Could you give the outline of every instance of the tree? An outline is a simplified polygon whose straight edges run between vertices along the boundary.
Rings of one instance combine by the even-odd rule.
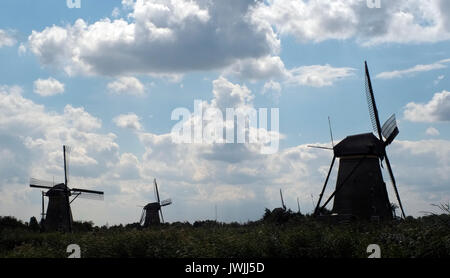
[[[29,224],[29,228],[33,231],[38,231],[40,230],[40,226],[36,218],[36,216],[35,218],[34,216],[30,218]]]

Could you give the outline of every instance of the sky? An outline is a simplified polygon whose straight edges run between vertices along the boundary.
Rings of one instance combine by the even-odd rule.
[[[376,100],[382,123],[395,112],[400,133],[387,149],[405,212],[416,217],[436,209],[431,204],[448,203],[450,198],[450,2],[445,0],[367,0],[275,0],[265,1],[243,0],[218,1],[210,0],[85,0],[77,1],[54,0],[1,0],[0,5],[0,215],[12,215],[27,222],[31,216],[40,217],[41,191],[28,187],[30,177],[57,182],[64,180],[62,145],[71,145],[69,187],[105,191],[104,201],[80,199],[71,204],[74,220],[93,221],[98,225],[138,222],[142,205],[154,201],[153,178],[157,179],[162,199],[171,198],[173,203],[163,209],[165,220],[171,222],[216,219],[224,222],[258,220],[267,208],[281,207],[278,189],[282,189],[287,207],[296,211],[298,197],[302,213],[312,213],[332,158],[332,152],[306,147],[312,145],[331,146],[328,120],[330,116],[335,144],[349,135],[372,132],[364,86],[364,60],[368,62]],[[267,126],[254,127],[258,135],[256,142],[175,142],[172,130],[178,123],[189,126],[199,122],[214,128],[217,121],[194,114],[196,99],[205,110],[225,113],[227,108],[241,111],[267,109]],[[193,114],[183,122],[172,116],[179,109]],[[324,197],[332,194],[336,180],[336,166]],[[270,142],[280,142],[275,151],[266,154],[261,150]],[[383,169],[390,200],[397,202],[387,175]],[[278,108],[278,117],[271,111]]]

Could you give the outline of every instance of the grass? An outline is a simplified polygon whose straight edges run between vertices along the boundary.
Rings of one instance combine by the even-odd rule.
[[[345,257],[365,258],[369,255],[366,251],[368,244],[378,244],[381,248],[381,256],[385,258],[450,257],[450,214],[430,215],[419,218],[410,217],[405,220],[382,223],[356,222],[348,224],[330,224],[318,221],[311,217],[288,212],[280,216],[267,211],[265,216],[259,221],[242,224],[235,223],[227,224],[208,221],[189,223],[173,223],[147,229],[139,229],[134,225],[106,227],[94,227],[85,223],[77,226],[79,230],[73,233],[41,233],[18,221],[15,225],[11,219],[0,218],[0,257],[9,258],[66,258],[69,254],[65,252],[68,245],[74,243],[81,247],[81,256],[87,258],[121,258],[125,257],[172,258],[337,258]]]

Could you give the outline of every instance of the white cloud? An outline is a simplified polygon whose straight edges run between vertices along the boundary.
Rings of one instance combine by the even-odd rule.
[[[331,39],[335,40],[354,39],[362,44],[367,45],[386,43],[415,43],[445,41],[450,39],[449,8],[446,0],[433,0],[429,1],[413,0],[384,1],[380,8],[369,8],[364,0],[338,0],[334,1],[320,0],[271,0],[261,2],[255,10],[254,16],[271,24],[282,35],[291,35],[303,42],[319,42]]]
[[[224,71],[224,75],[229,75],[237,77],[241,79],[254,81],[257,80],[265,80],[269,79],[278,80],[286,84],[293,85],[297,85],[317,87],[331,86],[337,81],[352,76],[355,69],[348,67],[334,67],[328,64],[324,65],[311,65],[298,67],[290,69],[286,69],[282,60],[277,56],[268,56],[256,59],[249,59],[241,60],[232,65]]]
[[[206,1],[166,0],[137,0],[133,5],[132,10],[126,19],[105,19],[89,24],[79,18],[74,24],[63,27],[57,26],[48,27],[41,31],[33,31],[29,38],[30,49],[39,59],[43,65],[62,68],[69,74],[95,74],[119,76],[141,74],[176,74],[198,70],[222,69],[240,59],[263,57],[279,50],[279,41],[268,23],[252,18],[250,11],[255,4],[252,0],[227,2],[219,1],[210,2]],[[125,0],[124,5],[130,6],[131,2]]]
[[[438,131],[437,129],[433,127],[429,127],[429,129],[428,127],[425,133],[430,136],[436,136],[440,135],[439,129]]]
[[[142,129],[142,128],[139,117],[135,114],[134,113],[131,113],[127,114],[123,114],[118,116],[113,119],[113,122],[119,127],[123,128],[127,128],[138,131]]]
[[[278,103],[281,93],[282,88],[280,83],[272,80],[269,80],[271,81],[265,83],[262,90],[262,94],[271,94],[272,97],[276,104],[277,103]]]
[[[65,85],[57,80],[51,77],[47,79],[37,79],[34,83],[34,93],[38,94],[45,97],[48,96],[52,96],[57,94],[61,94],[63,93],[65,89]]]
[[[415,73],[426,72],[439,69],[447,68],[447,64],[450,63],[450,59],[445,59],[431,64],[421,65],[417,65],[411,68],[403,70],[398,70],[387,72],[383,72],[379,74],[376,75],[376,78],[385,79],[401,78],[402,77],[415,74]]]
[[[212,104],[217,107],[223,110],[227,108],[234,108],[241,107],[251,102],[254,98],[254,96],[249,89],[245,86],[241,86],[237,84],[233,84],[223,77],[221,77],[213,81],[213,91],[214,99],[212,100]]]
[[[224,73],[226,75],[234,75],[240,77],[238,78],[253,80],[261,80],[273,78],[283,78],[286,74],[286,70],[283,62],[280,57],[276,56],[266,56],[261,58],[257,58],[243,59],[238,61],[225,70]]]
[[[440,81],[442,81],[445,77],[445,75],[439,75],[435,81],[434,80],[434,85],[436,85],[440,83]]]
[[[18,48],[18,55],[21,56],[25,55],[27,51],[27,50],[26,46],[22,43],[21,43]]]
[[[111,15],[113,18],[116,18],[120,16],[120,9],[117,7],[115,7],[112,12]]]
[[[12,46],[16,43],[16,39],[10,34],[7,31],[0,29],[0,48],[4,46]]]
[[[446,122],[450,121],[450,92],[444,90],[439,93],[435,93],[432,99],[427,103],[417,103],[411,102],[406,105],[404,113],[404,117],[408,120],[414,122]]]
[[[141,96],[144,95],[145,91],[145,87],[144,86],[137,78],[133,77],[121,77],[116,80],[112,82],[108,83],[107,87],[112,93],[119,94],[125,94]]]
[[[296,198],[299,197],[303,212],[312,212],[311,193],[317,198],[331,160],[331,153],[309,148],[305,144],[283,149],[271,155],[263,155],[250,144],[176,144],[172,142],[170,133],[155,134],[140,128],[134,133],[144,149],[143,153],[119,152],[116,135],[102,132],[101,121],[80,107],[66,106],[63,112],[48,111],[45,107],[23,97],[19,87],[0,87],[0,211],[26,219],[40,212],[40,193],[27,187],[27,180],[30,176],[51,180],[53,176],[62,177],[62,163],[61,144],[68,144],[74,147],[71,156],[71,183],[78,187],[105,190],[105,202],[92,202],[78,199],[72,206],[75,219],[94,220],[98,225],[136,222],[141,210],[135,207],[153,200],[152,178],[157,177],[162,198],[172,197],[174,204],[166,208],[165,215],[167,221],[190,221],[214,217],[213,207],[218,204],[220,221],[243,221],[260,218],[264,208],[280,207],[278,189],[282,187],[288,208],[296,207]],[[429,210],[429,204],[444,201],[449,197],[448,183],[450,172],[450,141],[441,140],[405,141],[397,140],[387,148],[402,199],[407,214],[420,215],[420,211]],[[253,94],[243,85],[234,84],[222,77],[213,83],[212,99],[204,105],[218,107],[233,105],[239,107],[252,105]],[[336,181],[336,166],[327,191],[324,197],[330,196]],[[390,201],[396,200],[390,188]]]
[[[263,87],[263,94],[268,93],[266,92],[272,91],[278,93],[280,93],[282,88],[281,89],[281,84],[275,81],[271,80],[270,81],[265,83]]]
[[[340,68],[335,68],[327,64],[328,65],[320,65],[304,66],[293,69],[289,71],[289,76],[287,80],[287,84],[293,84],[310,86],[314,87],[318,87],[331,86],[336,81],[347,77],[352,76],[355,69],[346,67]]]

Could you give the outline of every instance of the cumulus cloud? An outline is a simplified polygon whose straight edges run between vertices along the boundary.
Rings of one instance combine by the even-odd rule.
[[[425,133],[430,136],[436,136],[440,135],[439,129],[438,131],[437,129],[433,127],[429,127],[429,129],[428,127]]]
[[[282,78],[288,73],[283,62],[280,57],[276,56],[264,56],[266,57],[258,58],[244,59],[238,61],[225,70],[224,75],[234,75],[238,77],[243,79],[256,80],[261,80],[273,78]]]
[[[37,79],[34,83],[34,93],[38,94],[45,97],[48,96],[52,96],[57,94],[61,94],[63,93],[65,89],[65,85],[57,80],[51,77],[47,79]]]
[[[435,93],[431,100],[427,103],[419,103],[411,102],[406,105],[404,113],[404,117],[408,120],[414,122],[446,122],[450,121],[450,92],[444,90],[439,93]]]
[[[415,74],[415,73],[426,72],[439,69],[447,68],[447,64],[450,63],[450,59],[444,59],[437,62],[431,64],[421,65],[417,65],[411,68],[406,69],[402,70],[398,70],[387,72],[383,72],[379,74],[376,75],[376,78],[385,79],[401,78],[402,77]],[[443,75],[442,77],[437,79],[439,80],[443,79]]]
[[[379,8],[368,8],[367,1],[355,0],[339,0],[335,1],[317,0],[310,1],[302,0],[272,0],[261,2],[255,10],[254,16],[271,24],[282,35],[291,35],[303,42],[319,42],[332,39],[336,40],[353,39],[365,45],[369,45],[385,43],[414,43],[443,41],[450,39],[450,28],[448,17],[449,8],[445,0],[422,1],[418,0],[384,1]]]
[[[277,93],[281,92],[281,84],[275,81],[271,80],[270,81],[265,83],[263,87],[263,94],[267,92],[272,91]]]
[[[135,114],[134,113],[131,113],[127,114],[123,114],[118,116],[113,119],[113,122],[119,127],[123,128],[127,128],[138,131],[142,129],[142,128],[139,117]]]
[[[433,82],[435,86],[436,85],[439,84],[445,77],[445,75],[440,75],[436,78],[437,79],[433,81],[435,82]]]
[[[336,68],[331,66],[327,64],[328,65],[320,65],[304,66],[293,69],[289,71],[287,82],[288,84],[307,85],[305,86],[319,87],[330,86],[336,81],[347,77],[352,76],[355,69],[347,67],[340,68]]]
[[[132,9],[126,19],[105,19],[89,24],[79,18],[73,25],[48,27],[41,31],[33,31],[28,40],[31,52],[37,56],[43,65],[62,68],[69,74],[84,74],[119,75],[180,73],[199,70],[221,69],[240,59],[263,57],[279,50],[279,40],[268,23],[253,17],[251,12],[256,4],[253,0],[239,1],[197,1],[175,0],[168,1],[158,0],[138,0],[134,3],[125,0],[124,4]]]
[[[112,93],[117,94],[125,94],[141,96],[144,95],[145,91],[145,87],[144,86],[137,78],[133,77],[121,77],[116,80],[112,82],[108,83],[107,87]]]
[[[283,149],[273,154],[263,155],[250,144],[177,144],[173,142],[170,133],[157,134],[141,129],[134,133],[143,149],[143,153],[119,152],[116,135],[102,132],[101,121],[83,108],[67,105],[62,113],[50,111],[23,96],[20,87],[2,87],[0,93],[0,211],[26,219],[40,212],[40,193],[26,187],[29,176],[51,180],[54,175],[57,181],[61,179],[63,171],[61,144],[73,145],[71,156],[71,183],[78,187],[105,190],[105,203],[77,200],[72,206],[75,219],[93,220],[98,224],[130,223],[138,220],[140,213],[135,204],[145,204],[153,200],[152,178],[157,177],[162,198],[172,197],[175,203],[164,211],[167,221],[189,221],[212,218],[214,204],[218,204],[221,221],[243,221],[260,218],[265,207],[272,208],[280,206],[278,189],[282,187],[288,207],[295,207],[297,195],[302,205],[302,212],[311,212],[311,194],[317,195],[320,191],[331,160],[331,153],[308,148],[306,144]],[[429,210],[429,204],[444,201],[449,195],[448,188],[450,157],[450,142],[445,140],[404,141],[395,140],[388,150],[406,213],[420,216],[420,211]],[[245,87],[222,78],[215,81],[210,101],[203,103],[208,106],[221,107],[225,105],[252,106],[252,93]],[[330,195],[336,180],[336,168],[331,177],[329,190],[325,193],[325,198]],[[394,201],[394,194],[390,191],[390,199]]]
[[[36,196],[36,192],[27,187],[28,179],[32,177],[51,181],[54,176],[57,183],[63,175],[62,148],[63,143],[73,147],[70,161],[71,181],[79,187],[95,189],[101,187],[106,188],[100,182],[96,184],[88,182],[79,183],[78,175],[87,180],[96,179],[118,160],[118,146],[115,142],[116,135],[109,133],[100,133],[101,120],[88,113],[84,108],[66,105],[62,113],[47,111],[44,106],[37,104],[23,96],[21,88],[0,86],[0,139],[2,147],[0,148],[5,156],[0,158],[0,166],[7,162],[13,169],[2,174],[0,180],[0,189],[2,193],[13,190],[14,194],[2,195],[1,210],[10,214],[28,218],[32,215],[30,210],[21,208],[28,207],[34,208],[35,212],[38,206]],[[18,199],[16,194],[23,194]],[[89,217],[89,213],[84,216]]]
[[[230,75],[241,79],[254,81],[259,80],[265,80],[269,79],[278,80],[286,84],[316,87],[332,86],[337,81],[352,76],[355,69],[348,67],[334,67],[328,64],[322,65],[314,65],[302,66],[290,69],[285,68],[283,61],[277,56],[267,56],[256,59],[249,59],[241,60],[232,65],[224,71],[224,75]]]
[[[12,46],[16,43],[16,39],[8,32],[4,30],[0,29],[0,48],[4,46]]]

